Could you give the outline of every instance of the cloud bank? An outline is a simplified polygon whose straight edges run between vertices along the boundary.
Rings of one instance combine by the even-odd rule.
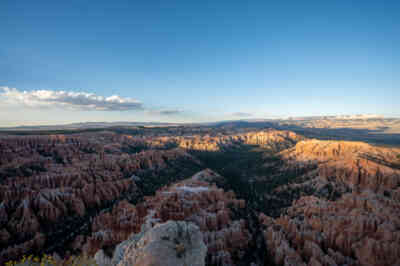
[[[179,110],[163,110],[158,112],[160,113],[158,114],[165,115],[175,115],[183,113],[183,111]]]
[[[231,114],[234,116],[239,117],[249,117],[253,115],[250,113],[240,112],[236,112]]]
[[[26,106],[40,108],[49,108],[54,107],[72,110],[114,111],[143,110],[144,106],[141,102],[131,98],[125,98],[115,95],[108,97],[99,96],[93,93],[64,91],[46,90],[21,91],[15,88],[0,87],[0,96],[4,99],[6,103],[15,104],[22,104]]]

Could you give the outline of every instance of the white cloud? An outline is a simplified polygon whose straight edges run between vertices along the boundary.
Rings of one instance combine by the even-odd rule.
[[[108,111],[140,110],[144,109],[143,105],[141,102],[131,98],[125,98],[115,95],[108,97],[99,96],[93,93],[64,91],[46,90],[21,91],[15,88],[0,87],[0,96],[4,99],[6,103],[15,104],[20,104],[31,107],[40,108],[48,108],[55,107],[72,110],[85,110]]]

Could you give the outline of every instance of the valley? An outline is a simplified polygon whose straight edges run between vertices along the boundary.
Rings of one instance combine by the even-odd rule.
[[[323,136],[318,139],[289,130],[249,124],[242,126],[185,126],[156,128],[114,128],[65,132],[28,132],[16,135],[2,133],[0,137],[0,263],[17,259],[26,254],[53,254],[59,261],[84,254],[94,257],[99,265],[116,265],[120,262],[132,260],[122,247],[135,243],[148,232],[169,221],[182,221],[197,225],[206,247],[205,265],[397,265],[400,252],[400,149],[395,146],[376,146],[365,142],[328,140]],[[139,260],[140,254],[135,252],[135,260]]]

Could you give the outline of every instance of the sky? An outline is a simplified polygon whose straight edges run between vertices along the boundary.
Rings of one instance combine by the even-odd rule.
[[[223,120],[315,115],[376,114],[388,116],[400,116],[400,1],[395,0],[275,1],[176,0],[160,1],[77,0],[61,1],[1,0],[0,5],[0,126],[50,124],[95,121],[132,121],[199,122]]]

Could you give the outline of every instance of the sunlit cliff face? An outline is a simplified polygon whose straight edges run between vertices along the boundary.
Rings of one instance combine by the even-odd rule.
[[[297,166],[312,164],[317,165],[317,172],[318,176],[326,180],[344,183],[355,189],[368,189],[383,192],[385,189],[394,190],[396,196],[399,192],[398,187],[400,183],[400,168],[398,170],[400,150],[395,148],[387,148],[377,147],[361,142],[331,141],[308,140],[297,143],[295,147],[279,153],[288,165]]]
[[[216,151],[220,149],[225,146],[229,146],[237,144],[255,145],[267,148],[271,148],[277,143],[283,144],[288,146],[292,145],[303,138],[292,132],[285,131],[267,130],[269,131],[255,132],[250,132],[241,134],[237,134],[225,136],[218,136],[214,137],[206,136],[195,136],[191,138],[178,138],[177,141],[180,147],[191,150]]]

